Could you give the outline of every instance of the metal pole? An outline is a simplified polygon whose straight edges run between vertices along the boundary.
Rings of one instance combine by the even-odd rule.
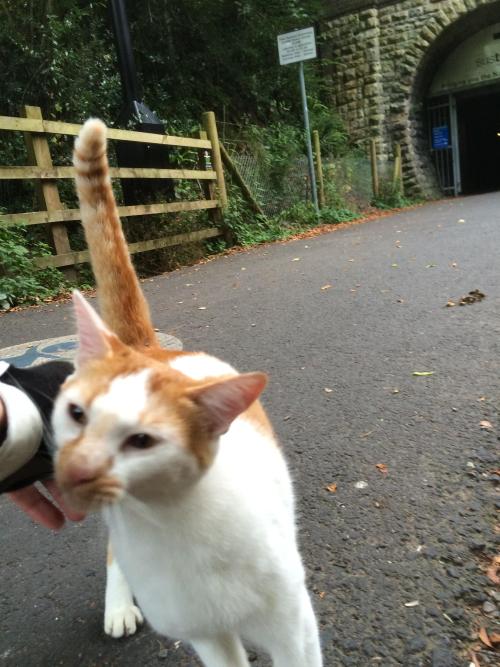
[[[306,140],[308,156],[309,171],[313,203],[317,216],[319,216],[319,210],[316,183],[314,164],[309,121],[309,117],[306,94],[304,74],[303,61],[300,61],[299,66],[299,77],[301,92]]]
[[[110,5],[112,17],[112,21],[118,57],[118,61],[123,90],[127,105],[130,105],[141,100],[140,90],[136,72],[136,68],[133,53],[129,25],[126,12],[126,8],[123,0],[110,0]]]

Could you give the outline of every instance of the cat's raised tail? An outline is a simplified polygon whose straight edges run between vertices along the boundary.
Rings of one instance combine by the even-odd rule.
[[[151,320],[148,306],[143,294],[128,251],[111,185],[107,155],[106,126],[98,119],[89,119],[83,126],[75,142],[73,157],[76,187],[80,203],[81,217],[90,254],[92,267],[97,283],[101,315],[108,326],[126,344],[137,347],[158,345]]]

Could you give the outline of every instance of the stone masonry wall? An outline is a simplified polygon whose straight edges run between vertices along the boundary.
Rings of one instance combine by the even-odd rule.
[[[409,191],[420,194],[429,195],[435,192],[434,174],[430,164],[425,133],[424,112],[425,94],[433,75],[446,55],[462,41],[474,32],[500,19],[500,0],[401,0],[396,2],[349,0],[338,5],[331,3],[331,8],[337,7],[337,13],[325,21],[322,31],[325,40],[324,54],[332,61],[331,81],[333,96],[332,103],[344,119],[351,137],[356,143],[367,144],[369,138],[376,138],[381,160],[391,159],[394,142],[402,143],[405,183]]]

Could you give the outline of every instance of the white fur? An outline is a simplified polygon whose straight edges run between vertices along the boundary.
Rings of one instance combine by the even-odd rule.
[[[136,374],[127,379],[115,380],[106,396],[100,397],[90,411],[89,429],[108,420],[112,422],[105,444],[117,457],[111,473],[124,480],[129,491],[120,502],[106,507],[104,511],[115,556],[145,617],[157,632],[192,643],[206,667],[247,667],[248,663],[241,639],[268,650],[276,667],[320,667],[322,663],[316,622],[305,584],[305,576],[297,546],[294,519],[294,500],[289,474],[281,452],[272,439],[244,417],[237,417],[220,440],[214,462],[203,475],[197,471],[193,456],[182,447],[172,425],[157,433],[160,443],[148,450],[117,454],[118,432],[123,436],[134,429],[133,422],[145,404],[146,374]],[[170,366],[195,379],[235,374],[233,367],[207,355],[193,354],[176,358]],[[178,494],[146,496],[155,474],[168,486],[185,479],[190,482]],[[64,425],[59,422],[55,409],[55,436],[60,443],[67,441]],[[141,475],[146,483],[140,487]]]
[[[116,638],[136,633],[137,625],[143,623],[143,617],[141,612],[134,602],[131,591],[117,562],[114,558],[107,566],[104,625],[105,633]]]
[[[268,650],[279,667],[318,667],[321,663],[316,624],[304,582],[304,572],[296,544],[291,485],[284,461],[278,449],[244,419],[237,419],[221,439],[219,452],[212,467],[188,493],[174,504],[138,508],[137,501],[125,499],[120,505],[108,507],[105,512],[117,558],[144,614],[155,630],[162,634],[192,642],[209,667],[230,667],[247,664],[232,661],[240,637]],[[229,645],[227,661],[222,658],[228,641]]]
[[[227,375],[235,375],[237,372],[231,365],[212,356],[202,353],[180,355],[169,362],[170,367],[180,372],[194,380],[201,380],[205,378],[216,377]]]

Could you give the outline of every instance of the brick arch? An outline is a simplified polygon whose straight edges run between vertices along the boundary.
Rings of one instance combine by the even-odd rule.
[[[433,77],[445,57],[463,41],[476,32],[486,27],[493,22],[500,22],[500,0],[456,0],[454,11],[446,13],[442,11],[437,15],[431,18],[415,39],[411,48],[406,52],[399,65],[398,93],[399,105],[396,101],[392,106],[391,123],[394,141],[402,143],[405,165],[405,180],[410,190],[420,193],[431,193],[436,191],[436,184],[428,150],[424,116],[427,93]]]

